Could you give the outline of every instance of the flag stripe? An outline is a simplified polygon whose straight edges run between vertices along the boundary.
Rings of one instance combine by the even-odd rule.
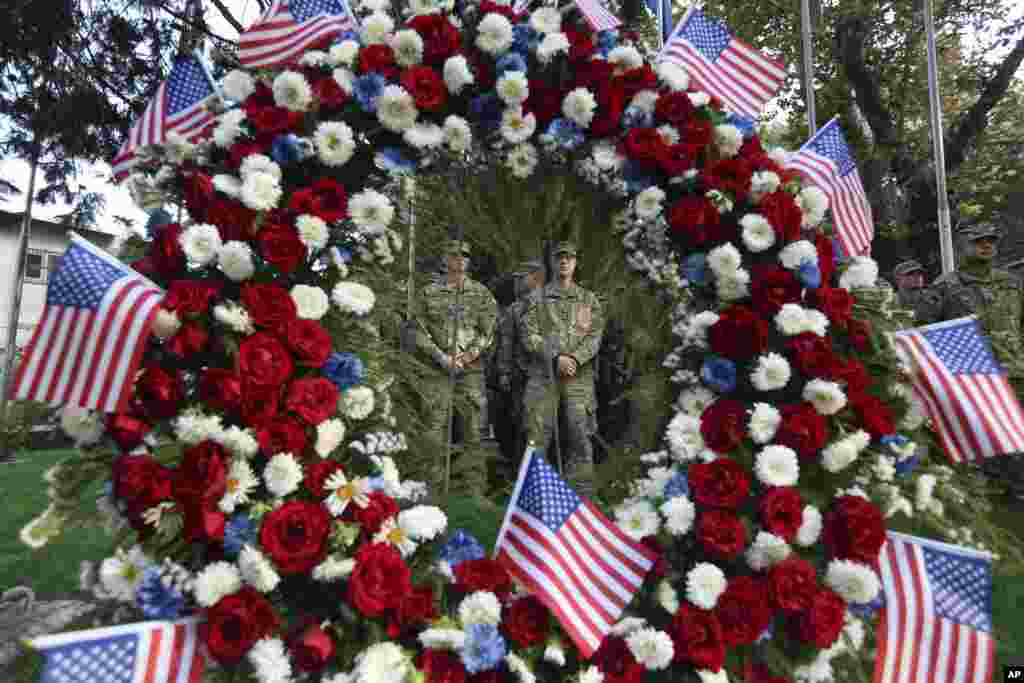
[[[63,309],[60,313],[62,319],[59,328],[60,337],[56,345],[60,348],[66,349],[70,346],[69,340],[79,329],[77,324],[82,311],[78,308],[71,310]],[[66,363],[70,354],[62,353],[57,355],[57,362],[53,367],[53,371],[45,383],[47,387],[43,401],[52,402],[56,397],[60,378],[63,376]]]
[[[264,68],[289,63],[314,44],[327,38],[339,35],[357,26],[344,0],[332,7],[328,4],[311,6],[312,14],[305,20],[297,21],[288,1],[276,0],[264,16],[239,36],[238,56],[242,65],[251,68]],[[298,8],[300,0],[293,0]]]
[[[52,349],[56,336],[55,329],[61,316],[62,310],[47,311],[40,323],[41,332],[38,342],[38,348],[32,355],[33,370],[30,374],[30,380],[27,393],[24,397],[35,401],[39,387],[38,379],[46,370],[43,359],[47,358]]]
[[[134,301],[130,309],[121,311],[124,315],[116,342],[104,356],[108,362],[105,374],[101,368],[103,384],[98,396],[98,403],[111,412],[116,410],[122,397],[118,388],[130,383],[133,378],[132,364],[136,362],[136,356],[144,350],[144,344],[137,343],[147,338],[158,305],[162,298],[161,293],[150,290],[146,290]]]

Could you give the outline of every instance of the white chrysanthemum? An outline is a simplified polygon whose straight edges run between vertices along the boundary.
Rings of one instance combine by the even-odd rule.
[[[284,71],[275,77],[272,88],[275,104],[290,111],[303,112],[308,110],[312,102],[312,89],[302,74],[292,71]]]
[[[314,142],[319,160],[326,166],[333,167],[340,167],[349,161],[352,157],[356,147],[356,143],[352,130],[346,123],[339,121],[324,121],[319,124],[314,134]]]
[[[262,593],[272,592],[280,582],[280,577],[270,561],[258,550],[252,546],[244,545],[238,556],[238,564],[241,578],[246,583]]]
[[[699,417],[708,406],[715,401],[716,397],[714,393],[705,387],[699,386],[681,392],[675,404],[678,410],[688,415]]]
[[[329,238],[329,231],[327,226],[323,219],[313,215],[307,214],[302,214],[296,220],[296,229],[300,240],[307,248],[315,250],[325,248]]]
[[[232,454],[238,457],[247,459],[253,457],[258,451],[259,447],[258,442],[251,430],[236,426],[231,426],[221,431],[213,437],[215,441],[221,445]]]
[[[480,22],[477,27],[476,47],[493,56],[502,54],[511,46],[514,39],[512,25],[508,19],[498,13],[488,13]]]
[[[802,224],[806,227],[812,227],[817,225],[822,221],[829,206],[829,200],[827,195],[819,188],[815,186],[809,186],[802,189],[796,198],[797,203],[802,209],[804,216]]]
[[[296,306],[298,318],[320,320],[327,312],[329,308],[329,300],[327,295],[321,288],[300,284],[292,287],[290,294]]]
[[[341,281],[334,287],[331,297],[333,302],[342,312],[360,316],[368,314],[373,308],[375,304],[375,295],[369,287],[360,283],[349,281]]]
[[[778,189],[781,183],[780,177],[774,171],[758,171],[752,174],[751,181],[751,194],[755,200],[755,202],[759,202],[761,197],[774,192]]]
[[[241,306],[233,302],[216,305],[213,310],[214,318],[220,323],[233,331],[247,335],[255,332],[255,328],[251,318],[246,310]]]
[[[561,32],[546,34],[536,48],[536,56],[539,62],[544,65],[549,64],[558,54],[567,54],[570,48],[570,44],[568,38],[565,33]]]
[[[580,87],[572,90],[564,97],[562,105],[562,113],[568,118],[584,129],[589,127],[593,119],[597,104],[593,94],[586,88]]]
[[[774,406],[764,403],[755,403],[748,425],[748,433],[754,442],[760,444],[766,444],[772,441],[781,421],[781,414]]]
[[[580,671],[578,683],[604,683],[604,675],[597,666],[592,665],[584,670]]]
[[[472,143],[472,131],[467,121],[463,118],[456,115],[449,115],[445,120],[443,129],[445,138],[445,143],[449,150],[458,153],[466,151],[469,149]]]
[[[792,553],[789,545],[783,538],[764,531],[760,531],[751,545],[746,552],[745,557],[749,566],[756,571],[765,571],[775,564],[787,558]]]
[[[218,507],[224,512],[229,514],[233,512],[238,505],[248,502],[249,495],[258,484],[258,479],[249,464],[244,459],[234,459],[231,464],[227,473],[225,492],[219,502]]]
[[[647,470],[647,475],[645,478],[636,480],[633,485],[635,490],[634,495],[638,497],[651,498],[659,498],[663,497],[665,488],[668,483],[677,473],[674,468],[666,467],[652,467]]]
[[[386,43],[390,35],[394,29],[394,22],[391,17],[382,12],[375,12],[361,21],[359,32],[362,44],[365,46],[376,44]]]
[[[432,540],[445,531],[447,524],[447,517],[441,509],[435,506],[418,505],[412,508],[401,511],[398,516],[398,525],[404,529],[409,536],[416,540]]]
[[[105,594],[111,598],[124,602],[134,602],[136,591],[143,577],[145,571],[153,562],[147,557],[140,546],[136,545],[126,552],[120,548],[116,550],[115,555],[104,559],[100,566],[98,573],[99,584]]]
[[[753,213],[744,215],[740,222],[742,229],[742,240],[747,249],[755,254],[766,250],[774,245],[776,241],[776,235],[774,229],[764,216],[760,214]]]
[[[420,632],[418,638],[421,644],[427,649],[454,650],[460,649],[464,646],[465,640],[465,634],[463,630],[450,628],[428,628]]]
[[[823,652],[819,652],[816,658],[809,664],[800,665],[793,670],[793,677],[797,683],[832,683],[834,676],[830,658]]]
[[[504,659],[509,672],[515,675],[519,683],[536,683],[536,678],[526,661],[519,656],[513,653],[507,653]]]
[[[392,642],[381,642],[370,646],[358,656],[354,683],[404,683],[409,675],[414,670],[411,662],[402,648]]]
[[[876,287],[879,271],[877,262],[866,256],[855,256],[839,278],[839,286],[847,289],[870,288]]]
[[[618,151],[615,145],[610,144],[606,142],[600,142],[595,144],[591,152],[593,160],[597,167],[603,171],[618,170],[624,165],[624,157]]]
[[[936,475],[930,474],[923,474],[917,478],[915,485],[915,504],[920,509],[927,509],[932,499],[937,481]]]
[[[433,149],[441,146],[445,139],[445,134],[443,129],[436,124],[427,122],[418,122],[403,132],[403,140],[411,146],[417,149]]]
[[[708,93],[701,91],[693,91],[687,93],[687,95],[694,107],[700,108],[706,106],[710,103],[711,98]]]
[[[343,415],[350,419],[358,421],[366,418],[372,413],[374,405],[374,394],[371,388],[364,386],[356,386],[348,389],[343,393],[339,401],[339,408]]]
[[[869,566],[848,560],[836,560],[829,562],[825,578],[825,583],[849,603],[860,604],[869,603],[877,597],[880,589],[880,584],[878,576]]]
[[[665,528],[672,536],[681,536],[687,534],[692,528],[696,514],[696,508],[686,495],[673,497],[661,505],[660,510],[665,519]]]
[[[278,180],[272,174],[259,172],[251,174],[244,179],[241,191],[241,201],[246,207],[258,211],[266,211],[276,208],[282,194],[282,189]]]
[[[828,317],[821,311],[814,309],[805,310],[805,331],[811,332],[820,337],[825,337],[830,323]]]
[[[187,258],[193,263],[200,265],[207,265],[216,258],[218,252],[222,246],[221,237],[216,226],[205,224],[195,224],[188,227],[179,238],[179,242]]]
[[[500,131],[504,139],[509,143],[516,144],[524,142],[530,138],[536,130],[536,119],[534,113],[524,113],[520,105],[506,108],[503,114]]]
[[[771,352],[758,357],[754,368],[750,375],[753,386],[759,391],[771,391],[781,389],[787,385],[792,375],[791,367],[787,359],[779,353]]]
[[[653,114],[660,95],[656,90],[645,89],[636,93],[630,102],[629,106],[649,114]]]
[[[217,415],[206,415],[202,413],[189,410],[179,415],[174,422],[175,434],[178,440],[187,445],[194,445],[204,440],[213,438],[222,428],[221,417]]]
[[[785,303],[774,318],[778,330],[787,336],[792,336],[800,334],[807,331],[808,323],[808,317],[807,312],[803,307],[798,304],[792,303]]]
[[[636,631],[626,638],[627,644],[635,659],[648,670],[661,670],[667,668],[672,661],[674,653],[673,639],[666,633],[652,628],[645,628]]]
[[[806,261],[817,263],[818,256],[816,248],[813,243],[806,240],[801,240],[791,243],[784,247],[779,254],[779,259],[783,266],[788,269],[797,269],[800,265]]]
[[[282,172],[281,168],[273,159],[263,154],[250,154],[244,158],[239,168],[239,175],[244,180],[251,175],[258,173],[262,173],[270,175],[277,181],[282,180]]]
[[[515,146],[511,149],[506,157],[506,165],[511,171],[515,177],[522,179],[529,177],[533,172],[539,160],[539,156],[536,147],[530,143],[526,142]]]
[[[218,174],[213,177],[213,185],[215,190],[231,198],[239,198],[242,188],[242,183],[240,179],[234,176],[227,174]]]
[[[211,607],[223,598],[240,590],[242,586],[241,576],[235,566],[225,561],[218,561],[208,565],[196,576],[193,590],[196,601],[201,607]]]
[[[816,544],[821,533],[823,522],[821,513],[815,506],[807,505],[803,508],[802,523],[798,531],[796,539],[797,544],[804,547],[808,547]]]
[[[218,263],[221,270],[227,278],[235,282],[241,282],[251,278],[255,271],[251,247],[243,241],[229,241],[220,248],[217,255]]]
[[[714,608],[718,599],[726,588],[727,582],[724,572],[716,565],[706,562],[700,562],[686,574],[686,597],[693,604],[705,610],[710,610]]]
[[[373,189],[367,189],[353,195],[349,202],[349,214],[354,224],[364,232],[371,234],[377,234],[383,232],[390,224],[394,217],[395,209],[389,198],[385,195]]]
[[[795,451],[789,447],[778,445],[770,445],[762,449],[755,458],[755,472],[760,482],[767,486],[795,486],[799,477],[799,460]]]
[[[677,413],[670,422],[666,430],[666,440],[673,458],[678,461],[689,461],[695,459],[704,446],[703,438],[701,434],[699,417],[681,413]]]
[[[628,501],[615,509],[616,522],[623,531],[633,539],[638,540],[648,536],[656,534],[660,526],[660,516],[651,503],[645,500],[635,500],[631,502]]]
[[[613,625],[610,631],[611,635],[624,638],[638,630],[646,627],[647,623],[645,619],[637,617],[623,617],[620,621]]]
[[[735,272],[739,269],[742,264],[742,256],[738,249],[731,243],[726,243],[715,248],[710,251],[707,256],[707,265],[714,272],[716,276],[723,277]]]
[[[344,423],[339,419],[333,418],[325,421],[317,425],[317,436],[314,449],[320,457],[325,458],[335,451],[343,443],[346,433],[346,429]]]
[[[749,294],[750,273],[744,269],[741,268],[734,271],[723,273],[716,280],[716,292],[720,299],[727,302],[740,300],[746,298]]]
[[[656,70],[659,80],[672,91],[685,91],[689,86],[690,79],[686,69],[677,64],[667,60],[663,60],[657,65]]]
[[[443,69],[443,75],[446,86],[448,90],[451,94],[458,95],[465,86],[470,85],[474,82],[474,76],[465,57],[461,55],[457,55],[448,58],[445,63]]]
[[[643,62],[643,57],[637,49],[632,46],[627,45],[617,47],[610,51],[606,60],[615,67],[617,71],[627,71],[642,66]]]
[[[352,95],[354,91],[355,76],[351,70],[340,66],[332,71],[332,76],[334,80],[343,91],[348,95]]]
[[[359,43],[354,40],[345,40],[338,44],[332,45],[328,51],[328,59],[334,66],[346,66],[351,68],[355,63],[360,47]]]
[[[98,442],[105,432],[105,421],[102,413],[84,408],[71,404],[67,404],[61,408],[60,424],[63,432],[75,442],[76,446],[87,446]]]
[[[331,582],[346,578],[351,574],[355,566],[355,560],[351,558],[345,558],[335,554],[331,554],[321,563],[314,567],[312,575],[313,579],[320,582]]]
[[[557,33],[561,31],[562,20],[561,13],[555,7],[542,7],[532,12],[530,19],[530,24],[538,33],[543,34]]]
[[[513,107],[521,105],[529,96],[529,87],[525,72],[519,71],[507,71],[498,78],[495,87],[498,96],[505,104]]]
[[[460,604],[458,610],[459,619],[462,626],[466,627],[471,624],[485,624],[497,626],[501,621],[501,604],[493,592],[485,591],[477,591],[464,598]]]
[[[705,669],[700,669],[696,671],[700,680],[700,683],[729,683],[728,673],[726,668],[722,667],[719,671],[715,672]]]
[[[237,102],[241,102],[250,96],[255,90],[256,85],[252,76],[244,70],[234,69],[226,74],[221,83],[221,88],[224,95],[228,98]]]
[[[703,311],[689,319],[688,327],[686,332],[686,336],[691,342],[700,341],[707,342],[707,330],[721,318],[715,311]]]
[[[401,67],[409,67],[420,63],[422,60],[424,45],[423,39],[415,30],[409,29],[404,29],[395,33],[391,40],[390,44],[394,53],[396,61]]]
[[[402,133],[415,123],[419,113],[412,95],[401,86],[392,84],[385,87],[377,99],[377,116],[382,125],[393,132]]]
[[[282,497],[296,490],[303,479],[303,471],[301,465],[292,453],[278,453],[269,460],[265,468],[263,476],[268,491],[278,497]]]
[[[246,120],[245,110],[238,109],[226,112],[222,114],[213,132],[213,141],[216,146],[225,149],[231,147],[243,133],[242,123]]]
[[[813,379],[806,384],[802,393],[804,400],[811,402],[819,414],[828,416],[835,415],[847,405],[847,399],[845,393],[837,383],[819,379]]]
[[[714,142],[721,155],[725,158],[730,158],[737,155],[743,143],[743,136],[741,131],[737,127],[730,124],[723,124],[715,127],[714,132]]]
[[[299,59],[298,64],[302,66],[317,67],[322,67],[329,66],[330,64],[327,53],[320,50],[311,50],[304,53]]]
[[[678,593],[668,580],[663,579],[658,584],[656,590],[656,599],[659,605],[668,613],[673,615],[680,609],[680,603]]]
[[[543,656],[544,661],[554,664],[560,667],[565,666],[566,660],[564,648],[561,642],[556,638],[549,640],[545,648]]]
[[[350,480],[341,470],[331,475],[322,486],[328,494],[324,503],[333,516],[341,516],[350,503],[364,508],[369,502],[368,496],[370,492],[369,483],[366,478],[355,478]]]
[[[279,638],[262,638],[255,643],[246,655],[255,672],[257,680],[261,683],[292,683],[292,669],[290,660],[284,644]]]
[[[823,468],[832,473],[837,473],[845,469],[855,462],[859,454],[859,450],[854,443],[849,438],[844,438],[826,447],[822,452],[822,456],[821,461]]]

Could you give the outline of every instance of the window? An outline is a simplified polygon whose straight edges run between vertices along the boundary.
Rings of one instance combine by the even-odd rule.
[[[56,271],[60,258],[60,254],[30,249],[26,256],[26,262],[25,277],[26,281],[43,283],[48,281],[50,274]]]

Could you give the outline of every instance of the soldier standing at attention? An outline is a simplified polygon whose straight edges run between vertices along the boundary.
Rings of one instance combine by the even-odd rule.
[[[557,280],[545,286],[531,303],[522,321],[520,336],[527,358],[528,375],[524,397],[528,442],[545,449],[554,435],[559,409],[564,412],[569,448],[562,460],[567,477],[582,495],[593,493],[594,463],[590,438],[596,428],[593,361],[599,349],[604,327],[604,320],[600,302],[595,294],[575,284],[574,277],[577,261],[577,248],[572,242],[558,242],[554,251],[557,258]]]
[[[495,299],[487,288],[467,276],[470,252],[468,243],[454,240],[446,243],[444,249],[448,272],[438,280],[426,286],[418,302],[416,348],[436,370],[436,376],[429,378],[425,393],[431,402],[428,430],[438,442],[436,467],[432,468],[436,490],[440,492],[445,470],[444,458],[450,425],[449,405],[454,405],[463,419],[463,442],[459,466],[451,469],[460,474],[459,481],[453,481],[451,490],[468,495],[483,495],[486,483],[486,465],[480,445],[480,408],[483,398],[482,355],[492,342],[497,308]],[[455,370],[454,403],[449,396],[450,372]]]
[[[902,309],[913,311],[919,323],[926,308],[934,308],[938,302],[935,292],[925,287],[925,269],[919,261],[914,259],[910,259],[901,262],[894,268],[893,273],[898,303]]]

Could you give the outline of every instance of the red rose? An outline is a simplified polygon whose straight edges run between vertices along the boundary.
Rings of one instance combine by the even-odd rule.
[[[721,457],[712,462],[690,464],[688,471],[688,480],[693,499],[704,506],[734,510],[744,501],[750,492],[751,476],[742,465],[729,458]]]
[[[256,431],[256,437],[262,452],[268,457],[281,453],[291,453],[297,458],[301,458],[307,443],[307,439],[304,428],[295,418],[285,416],[277,419],[266,422]]]
[[[426,649],[416,658],[416,668],[422,672],[425,678],[425,683],[464,683],[467,679],[467,673],[458,655],[449,651],[433,649]]]
[[[510,22],[515,23],[516,15],[515,9],[510,6],[498,4],[489,0],[483,0],[480,5],[480,14],[483,16],[489,13],[496,13],[501,15],[510,20]]]
[[[848,290],[841,288],[835,288],[823,286],[811,291],[810,299],[814,306],[827,316],[834,325],[841,329],[845,329],[850,321],[855,300]]]
[[[695,109],[688,95],[684,92],[676,92],[661,93],[655,104],[654,114],[659,120],[676,126],[686,124],[694,114]]]
[[[302,625],[288,638],[288,650],[295,660],[297,669],[306,672],[319,671],[335,656],[336,648],[334,640],[314,619],[306,619]]]
[[[267,333],[259,332],[245,339],[240,345],[238,363],[239,371],[248,384],[269,387],[281,386],[292,374],[293,370],[292,358],[284,346],[276,337]]]
[[[512,582],[504,567],[496,561],[488,558],[467,560],[458,564],[455,569],[456,584],[458,588],[466,593],[470,593],[478,591],[488,591],[494,593],[502,600],[506,599],[510,594],[512,589]]]
[[[835,269],[834,250],[834,245],[831,237],[820,233],[815,238],[814,242],[818,255],[818,262],[822,285],[830,283]]]
[[[443,79],[436,71],[428,66],[412,66],[401,73],[400,84],[412,95],[418,108],[425,111],[438,111],[443,107],[447,99],[447,89]]]
[[[205,314],[209,308],[211,301],[220,291],[221,285],[220,281],[203,280],[175,280],[170,284],[167,294],[160,305],[165,309],[176,312],[181,316]]]
[[[113,462],[111,471],[114,495],[119,498],[144,510],[153,507],[171,497],[171,478],[172,470],[159,464],[151,455],[122,455]]]
[[[337,461],[326,459],[318,459],[305,465],[304,470],[304,482],[307,489],[314,497],[321,500],[329,494],[324,488],[326,481],[334,474],[338,472],[344,472],[344,467]]]
[[[708,448],[718,453],[729,453],[743,442],[746,435],[746,407],[740,402],[729,399],[719,399],[703,410],[701,417],[701,434]]]
[[[124,413],[116,413],[107,419],[107,432],[123,452],[129,452],[142,443],[144,436],[152,429],[152,425],[148,423],[142,418]]]
[[[847,395],[861,394],[871,386],[872,380],[870,373],[862,363],[854,358],[843,359],[835,355],[826,375],[831,379],[845,385]],[[858,321],[851,321],[851,329],[852,323]]]
[[[877,397],[866,393],[849,396],[849,403],[855,412],[862,427],[870,433],[873,438],[877,439],[895,432],[895,424],[893,414],[886,404]]]
[[[791,242],[800,239],[803,214],[792,195],[782,190],[763,196],[758,207],[758,212],[765,217],[774,229],[778,240],[783,243]]]
[[[782,406],[780,410],[782,419],[775,437],[775,441],[796,451],[800,458],[807,459],[816,458],[824,446],[828,436],[828,426],[826,418],[818,413],[810,402],[801,403]]]
[[[442,66],[447,59],[455,54],[460,47],[461,37],[459,30],[442,14],[422,14],[408,21],[407,26],[417,32],[423,40],[424,45],[422,63],[432,66]]]
[[[289,348],[295,356],[295,362],[301,366],[318,368],[324,365],[331,352],[332,340],[330,335],[318,321],[306,319],[298,319],[286,327],[285,334],[285,341]]]
[[[769,584],[769,593],[773,604],[776,608],[790,612],[799,612],[805,610],[809,605],[818,588],[815,569],[807,560],[795,556],[791,556],[772,566],[769,572],[768,580]]]
[[[308,425],[315,426],[328,419],[336,413],[339,396],[339,390],[334,383],[323,377],[306,377],[292,382],[287,393],[285,405],[287,409],[297,415]]]
[[[262,141],[268,142],[280,134],[299,130],[304,116],[302,112],[293,112],[283,108],[274,106],[266,106],[253,109],[247,112],[248,119]]]
[[[359,52],[358,67],[358,72],[364,74],[372,72],[381,74],[387,79],[392,80],[397,76],[399,70],[396,64],[394,52],[391,47],[383,43],[364,46]]]
[[[796,488],[788,487],[773,487],[768,490],[760,500],[760,514],[762,523],[769,532],[790,542],[794,540],[803,522],[803,503],[800,493]]]
[[[206,620],[200,623],[200,637],[207,647],[211,656],[223,664],[232,665],[238,663],[257,641],[274,633],[278,625],[278,620],[269,601],[253,588],[245,586],[237,592],[223,598],[206,611]]]
[[[266,514],[260,529],[260,542],[282,574],[294,574],[307,572],[322,561],[327,553],[327,542],[332,520],[330,514],[321,504],[297,500],[291,500]]]
[[[630,159],[647,168],[652,168],[657,166],[659,158],[667,152],[667,145],[659,132],[655,128],[634,127],[629,130],[623,142],[623,153]]]
[[[314,95],[319,103],[321,110],[328,111],[335,111],[341,109],[349,99],[348,93],[344,90],[333,76],[326,76],[315,80],[312,82],[312,90]]]
[[[414,588],[402,601],[398,608],[393,612],[392,617],[389,621],[387,631],[390,638],[397,639],[410,630],[416,628],[437,618],[438,614],[435,604],[433,590],[430,585],[423,585]]]
[[[762,315],[768,317],[773,317],[780,311],[784,304],[800,302],[803,287],[798,279],[787,269],[774,265],[761,264],[753,267],[751,290],[752,303],[755,310]]]
[[[381,491],[373,491],[367,495],[368,501],[366,506],[351,505],[346,508],[345,515],[346,519],[355,519],[361,526],[368,536],[372,536],[376,534],[387,519],[398,516],[399,508],[394,499]]]
[[[258,154],[262,154],[264,150],[264,146],[258,143],[243,140],[236,143],[229,148],[229,162],[232,167],[236,168],[240,167],[245,158],[251,155]]]
[[[591,32],[575,30],[571,28],[565,28],[564,33],[569,41],[570,47],[568,55],[569,60],[574,63],[589,59],[595,50]]]
[[[748,162],[740,158],[731,158],[712,163],[702,174],[703,180],[707,187],[731,194],[737,203],[745,200],[750,190],[753,170]]]
[[[708,243],[721,223],[721,216],[714,204],[706,197],[702,195],[686,195],[671,206],[668,215],[668,221],[671,231],[688,245],[694,248],[700,248]]]
[[[715,672],[719,671],[724,663],[726,651],[722,626],[714,612],[702,610],[684,603],[672,619],[670,631],[675,647],[674,661],[691,664],[695,669],[705,669]]]
[[[294,271],[308,256],[307,248],[301,241],[295,228],[289,225],[272,224],[264,227],[258,235],[258,244],[262,258],[283,273],[288,274]]]
[[[206,440],[185,450],[182,460],[173,474],[172,485],[172,492],[175,499],[184,505],[191,504],[216,504],[226,491],[227,458],[222,446],[212,441]]]
[[[703,548],[717,559],[728,560],[735,558],[745,549],[747,537],[746,530],[741,520],[734,513],[716,510],[702,513],[698,521],[696,534],[698,540]]]
[[[242,399],[242,381],[240,376],[231,370],[216,368],[206,368],[201,372],[198,384],[200,399],[208,406],[221,411],[233,411],[241,405]]]
[[[240,410],[242,419],[247,426],[256,428],[264,425],[275,418],[278,415],[281,387],[255,385],[243,379],[243,392]]]
[[[621,117],[626,105],[625,94],[621,89],[615,87],[609,83],[604,82],[594,87],[595,100],[598,105],[588,131],[592,137],[604,137],[612,135],[618,135],[620,129]]]
[[[226,515],[212,504],[198,503],[199,504],[182,504],[183,518],[183,539],[189,543],[222,543],[226,526]]]
[[[869,349],[872,343],[873,326],[870,320],[851,319],[848,325],[847,331],[851,343],[856,351],[863,353]]]
[[[643,537],[640,542],[651,551],[654,557],[654,562],[649,572],[649,576],[654,579],[660,579],[666,576],[671,568],[665,556],[665,552],[655,535]]]
[[[355,556],[355,566],[348,580],[348,600],[365,616],[372,617],[381,615],[385,610],[397,608],[412,590],[410,577],[411,573],[398,550],[388,544],[376,543],[368,543],[361,546]]]
[[[243,286],[241,292],[241,302],[253,321],[258,326],[275,330],[281,330],[296,319],[297,315],[295,303],[288,291],[278,285],[251,283]]]
[[[708,340],[712,350],[717,354],[736,361],[750,360],[767,348],[769,329],[768,322],[748,307],[741,305],[733,305],[721,312],[718,321],[708,328]]]
[[[290,198],[288,208],[298,214],[309,214],[319,217],[327,223],[331,223],[345,219],[348,215],[348,197],[343,185],[331,178],[325,177],[314,182],[312,186],[294,192]]]
[[[175,370],[169,370],[153,365],[145,366],[136,379],[135,394],[143,406],[148,416],[156,420],[166,419],[175,416],[178,412],[184,399],[184,388],[180,374]]]
[[[695,116],[690,118],[687,123],[679,128],[682,143],[687,145],[692,149],[695,156],[699,155],[711,142],[713,138],[713,127],[711,121],[707,119]]]
[[[575,64],[573,69],[574,87],[585,87],[596,94],[602,87],[607,88],[615,67],[604,59],[590,59]],[[601,115],[597,111],[594,115]],[[531,84],[531,93],[533,89]]]
[[[594,653],[591,660],[604,675],[604,683],[640,683],[644,674],[644,667],[635,659],[624,638],[610,635],[603,640],[598,648]]]
[[[811,377],[826,377],[834,362],[834,355],[829,337],[820,337],[810,332],[805,332],[788,339],[785,343],[786,350],[790,352],[795,367],[802,373]]]
[[[873,503],[858,496],[846,495],[837,499],[825,517],[822,532],[822,541],[832,557],[857,561],[869,565],[874,564],[885,541],[885,524],[881,511]]]
[[[147,257],[150,261],[157,274],[165,278],[170,278],[181,272],[184,268],[186,259],[179,239],[183,231],[183,227],[175,222],[161,227],[157,236],[147,253]]]
[[[736,576],[729,581],[725,590],[719,598],[714,611],[722,627],[724,644],[729,648],[754,643],[769,626],[773,615],[773,611],[768,601],[768,588],[765,580],[747,576]]]
[[[174,336],[165,342],[165,347],[168,352],[179,358],[186,359],[203,351],[206,347],[210,339],[209,332],[202,325],[192,322],[185,322]]]
[[[560,116],[562,103],[565,93],[560,89],[552,86],[540,79],[530,79],[528,83],[529,87],[529,94],[523,105],[524,111],[531,112],[535,115],[539,129],[547,126],[555,117]],[[618,127],[618,119],[614,125]]]
[[[187,209],[192,216],[202,216],[214,196],[214,187],[211,177],[198,171],[188,171],[182,174],[183,197]]]
[[[247,113],[251,110],[274,105],[274,99],[273,92],[270,86],[261,81],[256,81],[255,87],[251,94],[244,100],[241,106]]]
[[[792,616],[788,623],[788,630],[795,639],[810,643],[821,649],[827,649],[838,640],[843,627],[846,602],[832,590],[822,587],[814,595],[807,610]]]
[[[696,159],[691,148],[684,144],[674,144],[667,147],[665,152],[658,160],[660,169],[668,176],[676,176],[680,175],[696,166]]]
[[[634,95],[643,90],[658,90],[658,78],[649,64],[644,64],[642,66],[630,69],[619,75],[614,77],[613,84],[623,90],[627,99],[632,99]]]
[[[509,606],[502,620],[501,629],[505,634],[521,647],[526,648],[545,641],[550,631],[550,614],[547,608],[536,598],[531,595],[514,600]]]

